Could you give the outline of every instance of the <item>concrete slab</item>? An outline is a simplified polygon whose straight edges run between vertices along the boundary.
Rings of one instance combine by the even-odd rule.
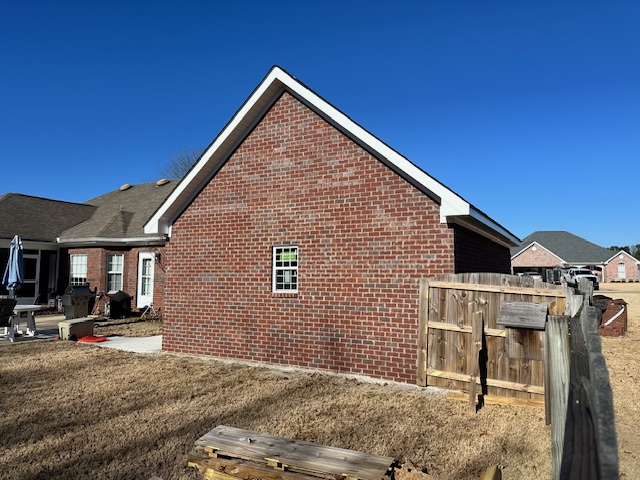
[[[93,345],[104,348],[111,348],[138,353],[158,353],[161,351],[162,339],[162,335],[156,335],[158,336],[144,337],[129,337],[113,336],[107,337],[108,341],[92,343],[89,345]]]

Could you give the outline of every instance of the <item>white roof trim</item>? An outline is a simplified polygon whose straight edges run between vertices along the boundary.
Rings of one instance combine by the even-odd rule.
[[[120,238],[102,237],[68,238],[62,239],[58,237],[57,239],[57,243],[66,247],[73,246],[119,245],[152,245],[156,246],[160,244],[164,244],[166,240],[163,235],[158,235],[156,236]]]
[[[345,131],[381,158],[386,160],[399,171],[440,198],[440,219],[442,223],[453,221],[453,217],[470,215],[489,229],[503,236],[515,245],[519,244],[519,239],[491,219],[474,208],[466,201],[363,128],[286,72],[275,65],[193,167],[149,220],[144,228],[144,233],[156,233],[169,234],[171,225],[205,185],[218,161],[223,161],[233,150],[283,91],[288,90],[306,102],[319,113]]]
[[[545,247],[536,241],[534,241],[531,243],[523,248],[514,255],[511,258],[512,261],[517,257],[529,249],[533,246],[539,247],[541,248],[551,255],[559,260],[561,264],[567,264],[567,262],[556,254]]]
[[[614,253],[609,259],[604,262],[605,266],[607,264],[616,258],[621,254],[623,254],[627,256],[638,264],[640,265],[640,260],[637,259],[625,251],[623,250],[619,250],[619,251]]]

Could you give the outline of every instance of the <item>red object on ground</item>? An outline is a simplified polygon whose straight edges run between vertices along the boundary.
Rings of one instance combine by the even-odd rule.
[[[78,342],[82,342],[91,343],[99,342],[108,341],[108,337],[89,336],[85,336],[78,339]]]

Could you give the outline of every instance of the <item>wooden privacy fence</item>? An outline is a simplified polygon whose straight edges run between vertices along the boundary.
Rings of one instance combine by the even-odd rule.
[[[550,399],[552,434],[552,466],[554,479],[596,480],[619,479],[617,446],[612,395],[608,372],[602,352],[598,327],[600,323],[600,312],[591,303],[593,287],[590,281],[584,280],[580,282],[576,295],[571,288],[567,293],[567,309],[570,316],[553,316],[549,318],[550,370],[549,393]]]
[[[476,386],[480,385],[480,393],[491,396],[515,398],[536,403],[544,402],[545,369],[546,345],[545,324],[547,313],[562,314],[565,310],[566,288],[512,275],[485,273],[448,274],[421,282],[417,383],[421,386],[429,385],[470,392],[470,400],[474,399]]]
[[[418,368],[418,383],[469,392],[470,407],[475,411],[476,388],[480,386],[482,394],[510,399],[514,402],[544,404],[547,424],[551,424],[553,479],[599,480],[618,479],[618,459],[611,387],[598,333],[601,312],[591,305],[593,286],[588,280],[581,281],[577,293],[571,288],[546,284],[515,276],[499,274],[469,273],[448,275],[421,281]]]

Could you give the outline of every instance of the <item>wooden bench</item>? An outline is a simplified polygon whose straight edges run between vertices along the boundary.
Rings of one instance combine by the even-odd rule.
[[[348,480],[379,480],[393,472],[395,462],[393,458],[366,454],[364,453],[258,433],[228,426],[220,425],[196,441],[195,445],[188,458],[188,466],[197,468],[207,479],[214,480],[252,479],[257,478],[265,480],[314,480],[330,478],[338,478]]]

